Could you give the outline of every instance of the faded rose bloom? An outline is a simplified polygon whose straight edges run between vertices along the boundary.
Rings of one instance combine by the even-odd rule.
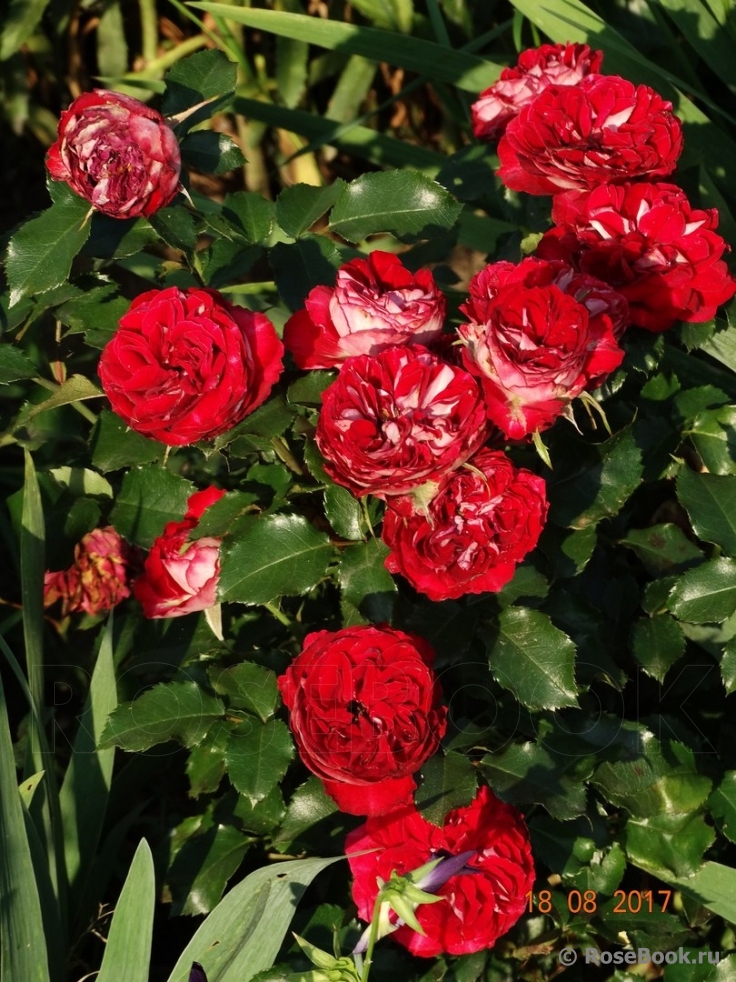
[[[427,345],[441,334],[446,310],[446,301],[429,270],[423,269],[414,274],[405,267],[397,255],[374,250],[366,259],[359,258],[345,264],[338,270],[335,287],[318,286],[311,290],[305,301],[305,308],[292,316],[284,328],[284,343],[301,369],[324,369],[338,366],[348,357],[365,354],[374,355],[389,346],[413,343]]]
[[[354,879],[352,893],[361,920],[370,921],[379,887],[377,880],[388,881],[393,870],[402,876],[421,867],[431,860],[472,852],[460,871],[435,891],[444,901],[418,905],[415,916],[426,934],[420,934],[404,924],[391,936],[415,955],[432,958],[442,954],[463,955],[489,948],[513,927],[525,911],[528,893],[534,884],[534,868],[528,831],[520,811],[496,798],[488,788],[481,787],[471,804],[449,811],[441,828],[429,822],[414,808],[399,808],[392,815],[368,818],[367,822],[347,835],[346,851]]]
[[[189,534],[197,525],[204,512],[226,493],[222,490],[211,487],[190,496],[186,515],[183,520],[167,523],[162,535],[155,540],[145,561],[143,571],[133,584],[134,595],[142,605],[144,615],[149,618],[161,618],[176,617],[207,609],[217,603],[216,594],[219,575],[219,556],[220,538],[204,537],[189,542]]]
[[[126,543],[112,526],[96,529],[85,535],[75,547],[73,564],[66,571],[46,572],[44,580],[44,605],[49,606],[61,599],[62,616],[82,612],[93,616],[111,609],[130,595],[129,581],[137,556],[137,551]]]
[[[601,186],[588,193],[568,193],[555,199],[553,218],[557,226],[544,235],[536,254],[546,259],[563,261],[610,284],[629,301],[631,323],[654,332],[666,331],[677,320],[700,322],[712,319],[717,308],[736,293],[736,283],[721,257],[728,246],[715,230],[718,225],[717,209],[693,209],[681,188],[665,183],[634,182],[615,186]]]
[[[391,573],[400,573],[419,591],[435,602],[466,595],[500,590],[512,579],[517,565],[536,545],[544,525],[548,509],[545,481],[528,470],[516,468],[503,452],[482,449],[469,462],[446,477],[425,511],[393,508],[390,501],[384,518],[382,538],[391,551],[384,564]]]
[[[119,329],[102,352],[98,372],[113,409],[130,427],[145,436],[176,446],[207,440],[229,430],[265,401],[282,371],[283,346],[267,316],[231,304],[215,290],[173,287],[149,291],[137,297],[121,320]]]
[[[498,290],[492,282],[497,273],[492,272],[473,284],[470,300],[463,310],[472,320],[458,328],[464,346],[463,355],[464,366],[481,380],[489,419],[510,439],[521,439],[535,431],[547,428],[563,413],[570,402],[584,391],[597,387],[622,361],[623,353],[616,341],[610,316],[602,314],[591,315],[586,306],[554,285],[525,286],[512,275]],[[529,266],[532,282],[536,276],[535,267]]]
[[[389,347],[374,357],[366,355],[349,359],[344,363],[336,380],[325,390],[316,435],[317,446],[325,460],[325,468],[331,478],[358,496],[370,493],[378,497],[406,494],[428,482],[438,482],[448,472],[461,464],[481,446],[486,436],[483,402],[478,386],[467,372],[444,362],[441,358],[421,346]]]
[[[473,131],[476,138],[488,141],[495,141],[502,135],[510,121],[517,116],[521,108],[529,103],[550,85],[574,85],[587,75],[599,72],[603,59],[603,51],[591,50],[586,44],[543,44],[537,48],[524,50],[520,55],[516,66],[503,69],[497,82],[480,94],[478,100],[471,106]]]
[[[322,631],[307,635],[302,651],[279,680],[280,693],[290,714],[289,722],[304,764],[323,781],[325,789],[343,811],[360,815],[385,814],[402,803],[409,803],[416,785],[412,776],[437,749],[446,727],[446,709],[439,705],[442,694],[431,668],[435,653],[423,639],[386,626],[359,625],[334,632]]]
[[[48,151],[47,166],[52,179],[66,183],[98,211],[111,217],[123,219],[149,216],[170,203],[178,191],[181,162],[179,145],[172,130],[162,115],[134,98],[119,93],[96,89],[78,97],[61,115],[57,140]]]
[[[575,86],[549,86],[510,122],[498,146],[501,165],[498,175],[505,185],[513,190],[541,195],[556,194],[571,189],[590,189],[602,184],[667,175],[674,170],[683,145],[681,123],[672,112],[672,105],[647,86],[634,84],[617,76],[588,75]]]

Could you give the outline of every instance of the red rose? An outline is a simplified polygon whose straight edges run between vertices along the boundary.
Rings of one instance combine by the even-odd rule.
[[[464,462],[485,441],[486,429],[482,397],[476,383],[466,371],[448,364],[436,355],[419,346],[389,348],[376,355],[351,358],[344,363],[336,380],[325,390],[316,435],[317,444],[326,462],[324,467],[332,478],[358,496],[370,493],[380,497],[407,493],[427,482],[437,482],[447,473]]]
[[[593,51],[585,44],[543,44],[537,48],[525,50],[520,55],[516,66],[503,69],[497,82],[482,93],[471,108],[474,135],[480,140],[495,141],[502,135],[511,119],[515,118],[519,111],[550,85],[574,85],[587,75],[599,71],[603,58],[603,52],[598,50]]]
[[[374,251],[365,259],[355,259],[339,268],[335,287],[316,286],[305,300],[305,309],[294,314],[284,328],[284,343],[301,369],[331,368],[338,366],[348,357],[365,354],[374,355],[389,346],[413,343],[428,345],[441,333],[447,304],[428,269],[412,274],[395,254]]]
[[[616,341],[609,315],[591,316],[586,306],[554,285],[529,286],[510,281],[481,303],[476,283],[475,294],[464,308],[467,315],[480,318],[460,326],[459,333],[466,346],[463,352],[464,365],[481,379],[489,418],[511,439],[521,439],[534,431],[547,428],[583,390],[595,388],[622,362],[623,354]]]
[[[562,259],[614,286],[629,301],[631,322],[650,331],[658,332],[668,329],[677,320],[698,322],[712,319],[717,308],[736,293],[736,284],[722,258],[727,245],[717,232],[718,216],[716,209],[693,209],[684,192],[673,184],[638,182],[614,186],[602,186],[588,193],[569,193],[554,200],[553,217],[558,226],[545,234],[538,247],[538,255],[550,259]]]
[[[414,587],[434,601],[457,598],[466,594],[500,590],[513,576],[518,562],[535,547],[545,522],[547,511],[545,480],[524,469],[517,469],[503,452],[482,449],[464,466],[447,476],[424,512],[397,510],[389,505],[384,518],[382,538],[392,551],[384,563],[390,572],[402,574]]]
[[[121,320],[119,329],[104,350],[99,364],[99,375],[113,409],[132,429],[170,445],[184,445],[212,438],[232,428],[267,398],[282,369],[283,347],[270,321],[262,314],[232,305],[214,290],[171,287],[139,295]]]
[[[497,148],[501,164],[498,176],[510,189],[534,194],[554,194],[570,189],[587,189],[611,182],[618,183],[634,178],[667,175],[673,171],[682,149],[681,123],[672,113],[672,105],[647,86],[634,84],[617,76],[588,75],[575,86],[550,86],[521,110],[518,116],[510,122]]]
[[[137,559],[137,550],[127,544],[112,526],[93,530],[84,536],[74,549],[74,563],[66,571],[46,572],[44,580],[44,605],[49,606],[60,599],[62,603],[62,616],[80,612],[93,615],[109,610],[130,595],[129,582],[131,570]]]
[[[352,893],[360,918],[370,922],[378,890],[377,877],[387,882],[395,869],[400,876],[418,868],[435,858],[474,850],[475,854],[460,873],[450,878],[438,892],[445,901],[420,905],[416,911],[417,919],[426,933],[422,935],[403,925],[392,935],[415,955],[433,958],[443,953],[462,955],[489,948],[515,924],[524,912],[534,881],[534,868],[527,828],[520,813],[514,808],[500,801],[485,787],[481,787],[471,805],[450,811],[442,829],[428,822],[413,808],[402,809],[387,817],[373,818],[347,836],[346,850],[354,880]]]
[[[90,202],[93,208],[111,217],[123,219],[149,216],[170,203],[178,191],[181,163],[179,145],[173,132],[162,115],[134,98],[119,93],[96,89],[78,97],[60,117],[57,140],[48,151],[47,166],[53,179],[67,183],[75,193]]]
[[[302,651],[279,681],[280,693],[290,713],[290,724],[304,764],[323,781],[326,790],[342,810],[352,814],[382,814],[409,800],[416,786],[411,776],[437,749],[446,727],[446,709],[438,705],[442,694],[431,668],[435,653],[423,639],[388,627],[376,627],[366,625],[308,634]]]
[[[190,532],[195,528],[206,509],[220,499],[225,492],[214,487],[190,495],[188,510],[183,520],[167,523],[162,534],[155,540],[145,561],[143,571],[134,584],[134,595],[142,605],[144,615],[149,618],[169,618],[207,609],[217,604],[216,593],[219,574],[219,556],[220,538],[204,537],[188,542]]]

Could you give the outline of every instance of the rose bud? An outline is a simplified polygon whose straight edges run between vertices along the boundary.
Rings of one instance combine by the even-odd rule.
[[[414,955],[432,957],[442,954],[463,955],[489,948],[513,927],[526,909],[527,895],[534,883],[534,869],[528,832],[520,812],[497,799],[487,787],[481,787],[471,804],[449,811],[441,828],[425,820],[415,808],[399,808],[392,815],[368,818],[367,822],[347,835],[346,851],[354,879],[352,894],[360,918],[370,922],[380,882],[388,882],[393,872],[404,875],[436,859],[463,859],[460,870],[433,889],[434,884],[426,882],[422,886],[442,897],[442,902],[420,904],[414,914],[425,934],[421,934],[407,925],[400,927],[391,935]]]
[[[111,609],[130,595],[129,582],[132,567],[136,563],[137,551],[123,540],[112,526],[93,530],[84,536],[75,547],[73,564],[66,571],[46,572],[44,580],[44,605],[48,606],[61,599],[63,616],[83,612],[92,616]]]
[[[181,165],[179,145],[172,130],[162,115],[138,100],[123,94],[96,89],[78,97],[61,116],[58,129],[58,138],[48,151],[47,166],[52,179],[67,183],[75,193],[89,202],[95,210],[114,218],[125,219],[151,215],[171,202],[178,190]]]
[[[556,194],[569,189],[590,189],[598,185],[666,175],[674,170],[683,145],[681,123],[672,112],[672,105],[647,86],[634,84],[619,76],[587,75],[575,86],[550,86],[521,110],[509,124],[498,146],[501,165],[498,176],[509,189],[540,195]]]
[[[473,131],[476,138],[488,141],[495,141],[502,135],[510,121],[517,116],[520,110],[550,85],[574,85],[587,75],[599,72],[603,58],[603,52],[598,50],[593,51],[585,44],[543,44],[537,48],[525,50],[520,55],[516,66],[503,69],[497,82],[482,93],[471,107]]]
[[[588,193],[572,193],[559,196],[553,208],[553,218],[558,227],[550,230],[539,243],[537,255],[550,259],[561,259],[578,269],[610,284],[629,301],[631,323],[654,332],[666,331],[677,320],[700,322],[712,319],[718,306],[728,301],[736,291],[736,283],[722,258],[728,245],[715,230],[718,225],[717,209],[694,209],[681,188],[665,183],[636,182],[597,188]]]
[[[142,605],[144,615],[149,618],[168,618],[208,609],[217,603],[216,594],[220,568],[219,561],[220,538],[204,537],[188,542],[189,534],[198,524],[205,511],[226,493],[214,486],[189,496],[188,510],[183,520],[167,523],[162,535],[155,540],[145,561],[143,571],[133,584],[134,595]]]
[[[431,668],[435,653],[423,639],[391,628],[360,625],[333,632],[323,631],[307,635],[301,652],[277,683],[290,716],[289,723],[304,764],[323,781],[325,789],[342,810],[351,814],[384,814],[403,802],[408,803],[416,786],[412,776],[437,749],[446,727],[446,709],[439,705],[442,693]]]
[[[100,380],[115,412],[135,431],[172,446],[210,439],[230,429],[265,401],[282,371],[283,346],[267,316],[231,304],[215,290],[171,287],[161,290],[151,290],[137,297],[120,321],[120,327],[102,353],[99,365]]]
[[[466,594],[500,590],[512,579],[517,565],[536,545],[547,516],[546,486],[543,479],[524,469],[517,469],[503,452],[482,449],[466,464],[446,477],[425,511],[404,511],[389,504],[384,518],[382,538],[391,551],[384,564],[391,573],[400,573],[419,591],[435,601],[457,598]]]
[[[371,493],[379,497],[408,493],[429,482],[438,482],[447,472],[461,465],[486,439],[483,402],[478,386],[467,372],[446,362],[421,346],[389,347],[377,355],[351,358],[344,363],[336,380],[323,392],[323,405],[316,432],[316,443],[326,462],[325,468],[331,478],[358,496]]]
[[[284,343],[301,369],[323,369],[339,366],[347,357],[364,354],[374,355],[388,346],[415,343],[427,345],[441,334],[447,305],[429,269],[412,274],[395,254],[375,250],[366,259],[358,258],[338,269],[335,287],[318,286],[311,290],[305,301],[305,309],[294,314],[284,328]]]

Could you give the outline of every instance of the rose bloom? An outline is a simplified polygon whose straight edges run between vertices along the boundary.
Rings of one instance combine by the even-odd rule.
[[[438,356],[419,346],[387,348],[376,356],[365,355],[349,359],[344,363],[336,380],[323,392],[323,405],[316,432],[317,445],[326,462],[325,469],[332,479],[359,496],[371,493],[379,497],[408,493],[428,482],[437,482],[447,473],[464,462],[485,441],[486,429],[482,396],[473,378],[464,370],[446,363]]]
[[[130,595],[129,583],[131,567],[135,565],[137,551],[126,543],[112,526],[96,529],[85,535],[75,547],[73,564],[68,570],[54,572],[46,571],[44,579],[44,605],[49,606],[58,600],[62,602],[62,616],[82,612],[93,616],[111,609]]]
[[[471,107],[473,131],[476,138],[494,142],[502,135],[511,119],[515,118],[520,110],[550,85],[574,85],[587,75],[600,71],[604,52],[597,50],[592,51],[586,44],[544,44],[536,48],[523,51],[520,55],[516,66],[503,69],[497,82],[480,94],[478,99]]]
[[[335,287],[316,286],[305,299],[305,309],[294,314],[284,328],[284,343],[301,369],[323,369],[339,366],[347,357],[365,354],[374,355],[388,346],[412,343],[427,345],[441,334],[446,310],[445,298],[436,285],[431,271],[423,269],[413,275],[394,254],[374,250],[366,259],[357,258],[338,269]]]
[[[457,329],[464,343],[463,358],[465,367],[481,379],[489,419],[510,439],[521,439],[535,431],[547,428],[563,413],[570,402],[585,390],[595,388],[621,363],[624,354],[615,339],[610,316],[591,316],[586,306],[555,285],[525,286],[511,279],[482,303],[473,296],[464,309],[473,319]]]
[[[382,540],[392,550],[384,563],[391,573],[400,573],[419,591],[435,602],[465,595],[500,590],[512,579],[517,565],[536,545],[545,522],[548,508],[545,481],[528,470],[516,468],[503,452],[482,449],[466,464],[446,477],[425,511],[407,511],[389,506],[384,517]]]
[[[575,86],[550,86],[521,110],[509,124],[498,146],[501,165],[498,176],[509,189],[540,195],[555,194],[570,189],[587,189],[609,183],[620,183],[629,179],[667,175],[674,170],[683,145],[681,124],[672,112],[672,105],[647,86],[634,84],[620,77],[593,74],[585,77]]]
[[[125,219],[151,215],[171,202],[178,190],[181,165],[179,145],[172,130],[162,115],[136,99],[119,93],[96,89],[78,97],[60,117],[57,140],[48,151],[47,164],[52,179],[67,183],[75,193],[91,203],[94,209],[113,218]]]
[[[151,290],[137,297],[121,320],[119,329],[103,351],[98,368],[102,384],[115,412],[136,432],[173,446],[208,440],[230,429],[265,401],[282,371],[283,346],[267,316],[231,304],[215,290],[171,287],[161,290]]]
[[[334,632],[322,631],[307,635],[302,651],[278,681],[281,696],[290,713],[290,723],[303,763],[322,780],[326,791],[346,813],[362,815],[382,815],[403,802],[409,802],[416,785],[411,775],[436,751],[446,728],[446,709],[439,705],[442,694],[431,668],[435,653],[423,639],[386,626],[359,625]]]
[[[717,232],[718,216],[716,209],[696,209],[691,206],[684,192],[673,184],[637,182],[613,186],[602,186],[588,193],[568,193],[554,200],[553,217],[558,226],[544,235],[536,254],[546,259],[560,259],[612,285],[628,300],[632,323],[654,332],[666,331],[677,320],[699,322],[712,319],[718,306],[729,300],[736,291],[736,284],[721,257],[728,246]]]
[[[204,537],[189,542],[189,534],[197,525],[204,512],[224,495],[225,491],[211,487],[189,496],[188,510],[183,520],[167,523],[162,534],[154,542],[144,564],[143,572],[134,582],[133,591],[147,618],[169,618],[207,609],[217,604],[216,593],[219,574],[219,556],[220,538]]]
[[[433,958],[441,954],[462,955],[489,948],[517,922],[526,909],[526,895],[534,885],[534,869],[528,832],[520,812],[497,799],[487,787],[481,787],[471,804],[449,812],[441,828],[429,823],[413,808],[400,809],[392,815],[371,819],[347,835],[346,850],[354,880],[352,893],[361,919],[370,921],[378,889],[377,878],[388,881],[393,870],[402,876],[434,859],[473,850],[475,854],[460,873],[450,878],[437,893],[445,898],[442,902],[418,905],[416,918],[426,933],[422,935],[407,926],[400,927],[392,936],[415,955]]]

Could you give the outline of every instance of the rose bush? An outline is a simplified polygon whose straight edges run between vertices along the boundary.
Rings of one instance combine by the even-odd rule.
[[[88,532],[75,547],[73,564],[66,570],[53,572],[46,571],[44,581],[44,605],[49,606],[61,599],[62,616],[80,612],[95,615],[111,609],[130,595],[130,581],[135,572],[138,557],[137,550],[126,543],[111,525]]]
[[[573,85],[587,75],[599,72],[603,59],[603,51],[593,50],[586,44],[542,44],[538,48],[528,49],[520,53],[516,66],[503,69],[497,82],[482,92],[471,108],[473,131],[477,139],[495,141],[503,134],[509,122],[517,116],[520,110],[550,85]]]
[[[619,183],[636,178],[663,176],[673,171],[683,148],[681,123],[672,112],[672,105],[647,86],[634,84],[618,76],[588,75],[574,86],[551,85],[523,108],[515,119],[510,122],[498,146],[500,163],[499,177],[510,189],[538,195],[556,194],[569,189],[586,189],[607,183]]]
[[[387,881],[393,869],[403,875],[435,858],[473,850],[476,854],[467,861],[467,869],[449,879],[439,892],[444,898],[443,902],[419,905],[415,915],[426,934],[420,934],[404,925],[392,936],[415,955],[433,957],[442,954],[469,954],[490,947],[515,924],[525,910],[527,893],[534,883],[534,869],[528,832],[521,814],[514,808],[498,800],[487,787],[481,787],[470,805],[450,811],[441,827],[431,824],[414,808],[399,809],[391,815],[368,819],[364,825],[347,835],[346,849],[353,877],[353,896],[360,918],[370,921],[378,888],[377,877]]]
[[[48,171],[55,180],[65,182],[81,197],[89,201],[94,209],[108,216],[120,219],[151,215],[171,202],[179,190],[181,162],[179,144],[171,128],[162,115],[138,100],[120,93],[97,89],[77,97],[61,115],[56,142],[49,149],[47,159]]]
[[[439,704],[442,694],[431,668],[435,653],[423,639],[386,626],[358,625],[334,632],[322,631],[306,636],[302,651],[279,680],[279,689],[290,716],[289,722],[304,764],[323,781],[324,787],[342,810],[357,815],[381,815],[410,799],[416,784],[412,776],[437,749],[446,727],[446,709]]]
[[[428,482],[436,482],[470,456],[485,441],[486,429],[481,393],[471,375],[420,346],[388,348],[377,355],[352,358],[344,363],[336,380],[323,392],[323,402],[316,433],[316,442],[325,462],[325,468],[332,479],[357,495],[373,494],[382,497],[407,493]]]
[[[190,613],[208,609],[216,604],[216,593],[220,568],[219,559],[220,540],[209,535],[189,542],[189,535],[208,508],[222,497],[225,491],[213,487],[194,493],[189,499],[187,513],[182,521],[167,523],[162,534],[154,542],[145,560],[142,573],[134,583],[134,595],[142,606],[144,615],[149,618],[165,618],[183,616]]]
[[[365,354],[374,355],[389,346],[414,343],[426,346],[438,337],[442,330],[446,309],[446,301],[429,270],[423,268],[413,275],[396,255],[376,250],[367,257],[353,260],[338,268],[335,287],[318,286],[311,290],[305,301],[305,308],[292,316],[284,328],[284,343],[301,369],[336,368],[348,357]]]
[[[678,319],[691,322],[711,320],[720,305],[728,301],[736,291],[736,284],[722,258],[727,246],[717,231],[718,217],[716,209],[693,209],[684,192],[675,185],[640,181],[616,186],[601,186],[588,193],[569,193],[556,197],[552,214],[556,227],[546,232],[537,249],[537,255],[543,258],[563,261],[610,284],[629,301],[631,323],[657,333],[667,329]]]
[[[232,305],[215,290],[171,287],[139,294],[121,320],[119,329],[104,349],[99,364],[99,376],[114,410],[131,428],[148,437],[176,446],[210,439],[233,427],[266,399],[282,371],[283,346],[267,316]]]
[[[389,572],[402,574],[416,589],[435,601],[457,598],[464,595],[499,590],[513,577],[517,565],[536,545],[546,519],[547,505],[544,480],[527,470],[515,467],[503,452],[484,449],[444,479],[437,493],[425,510],[398,508],[389,502],[384,519],[382,538],[391,551],[385,562]]]

